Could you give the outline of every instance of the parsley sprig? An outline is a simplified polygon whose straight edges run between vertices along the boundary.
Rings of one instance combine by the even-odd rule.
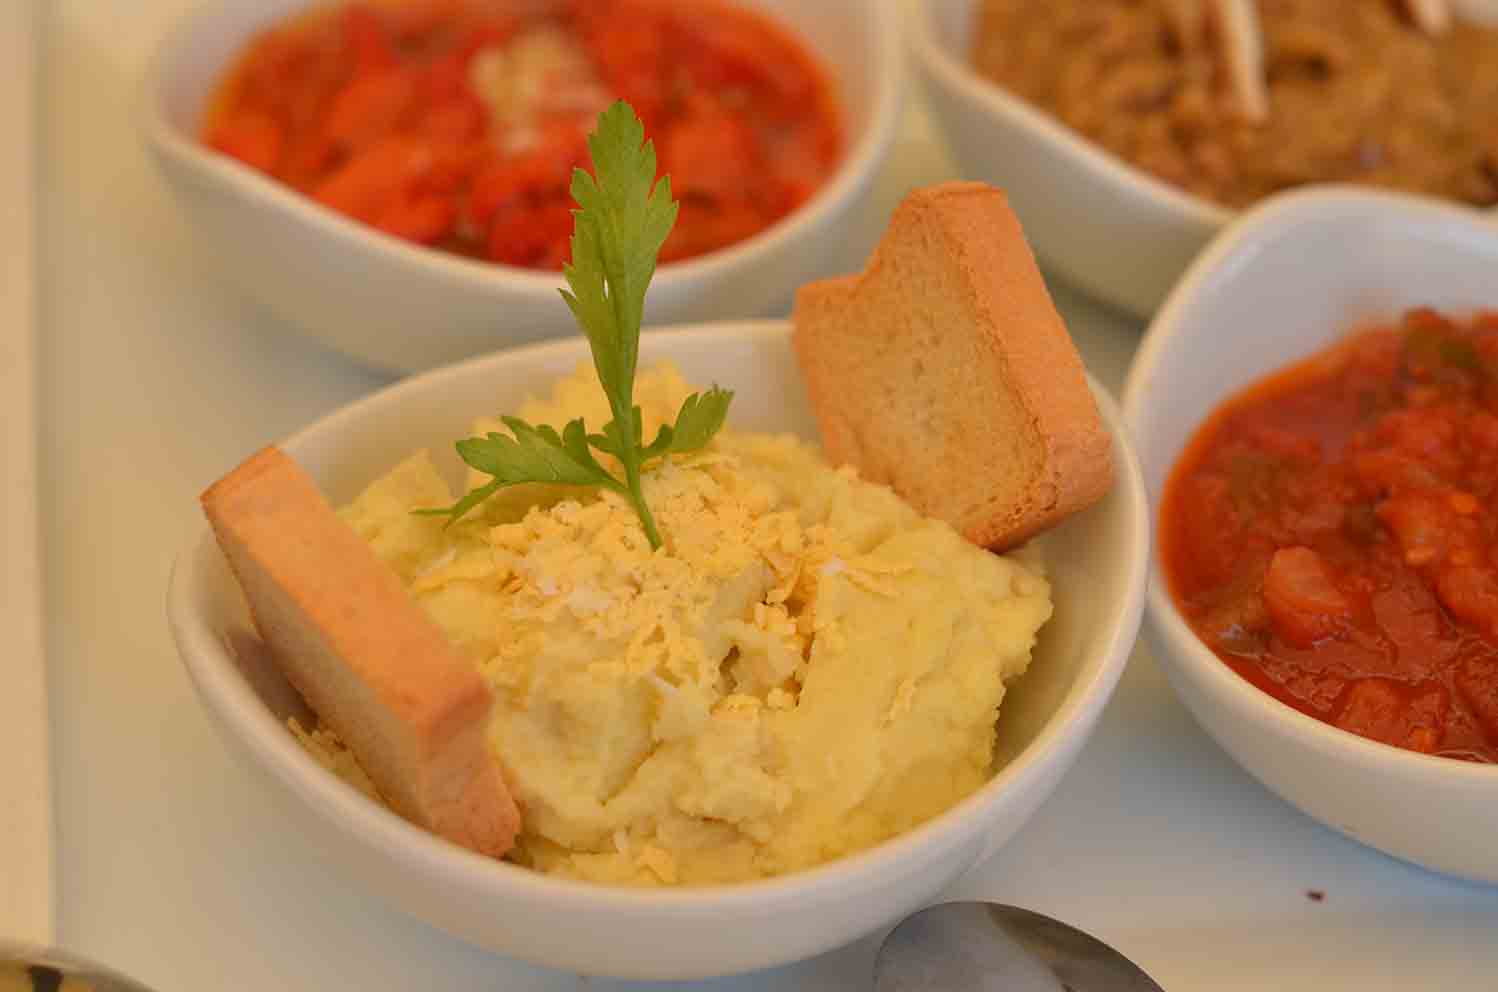
[[[667,176],[657,181],[654,144],[644,140],[644,126],[627,103],[620,100],[603,112],[587,141],[595,173],[575,169],[569,189],[576,203],[570,262],[563,270],[570,289],[560,291],[588,339],[595,368],[608,400],[613,418],[597,433],[589,433],[581,418],[569,422],[561,432],[512,417],[502,418],[511,435],[496,432],[456,442],[462,461],[492,479],[446,508],[417,511],[457,520],[503,487],[532,482],[599,487],[622,494],[637,512],[652,549],[661,547],[661,536],[641,490],[641,471],[649,460],[703,448],[723,425],[733,394],[717,387],[686,398],[673,425],[663,425],[649,445],[644,443],[641,410],[632,401],[645,296],[661,249],[679,212]],[[614,457],[623,469],[622,480],[599,463],[594,450]]]

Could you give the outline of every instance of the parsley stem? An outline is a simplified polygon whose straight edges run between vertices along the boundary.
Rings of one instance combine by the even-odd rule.
[[[458,453],[468,465],[493,478],[448,508],[419,511],[456,520],[501,487],[530,482],[604,487],[623,495],[633,505],[653,551],[664,545],[642,491],[641,468],[649,459],[702,449],[722,425],[732,393],[718,388],[686,397],[674,424],[662,424],[654,441],[646,445],[633,397],[644,299],[660,251],[675,222],[679,208],[672,198],[669,177],[658,179],[654,144],[644,139],[644,126],[632,109],[620,100],[603,113],[588,140],[594,171],[574,170],[570,188],[577,205],[571,242],[571,260],[562,269],[568,285],[561,293],[587,337],[599,380],[614,416],[599,435],[589,435],[581,417],[571,421],[562,430],[509,417],[502,418],[512,435],[494,433],[458,442]],[[625,472],[623,482],[596,460],[591,448],[616,457]]]
[[[626,370],[627,388],[620,394],[611,394],[609,398],[615,424],[619,425],[618,433],[620,450],[618,456],[624,470],[627,494],[638,514],[652,550],[658,550],[663,542],[650,510],[644,498],[641,480],[641,454],[639,438],[643,425],[637,422],[638,413],[632,402],[634,369]]]
[[[659,549],[662,545],[662,539],[654,521],[653,516],[643,496],[639,468],[626,465],[627,484],[629,488],[629,497],[633,503],[641,520],[643,528],[653,550]]]

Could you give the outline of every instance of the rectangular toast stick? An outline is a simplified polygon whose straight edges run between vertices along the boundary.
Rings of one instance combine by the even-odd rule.
[[[471,850],[499,858],[511,848],[521,817],[487,742],[486,726],[492,700],[488,685],[402,587],[396,575],[336,514],[304,470],[278,448],[268,446],[202,493],[202,507],[249,603],[254,623],[285,675],[323,721],[348,745],[387,802],[407,819]]]

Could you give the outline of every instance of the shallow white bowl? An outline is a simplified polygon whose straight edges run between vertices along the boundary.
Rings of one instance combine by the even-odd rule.
[[[1274,370],[1326,347],[1353,329],[1421,305],[1459,314],[1498,306],[1498,229],[1481,222],[1472,211],[1412,197],[1335,188],[1289,194],[1242,217],[1196,261],[1150,327],[1130,371],[1123,403],[1155,509],[1169,471],[1203,419],[1227,396]],[[1320,722],[1277,701],[1232,672],[1192,632],[1172,602],[1157,553],[1153,557],[1144,636],[1177,692],[1202,726],[1249,772],[1304,812],[1365,844],[1440,872],[1498,883],[1498,768],[1421,755],[1371,741]]]
[[[1011,836],[1042,802],[1077,755],[1120,675],[1138,630],[1149,541],[1146,500],[1141,478],[1111,400],[1094,384],[1113,442],[1119,480],[1109,496],[1042,539],[1053,583],[1056,616],[1044,627],[1031,669],[1007,695],[999,725],[999,754],[1006,763],[988,786],[923,827],[866,852],[793,876],[736,886],[640,892],[556,879],[470,853],[410,825],[329,775],[305,755],[283,726],[296,698],[261,656],[237,589],[207,528],[176,562],[169,597],[169,618],[181,655],[204,705],[235,752],[277,784],[269,791],[285,800],[287,826],[326,852],[328,860],[398,907],[477,944],[526,960],[587,974],[665,980],[740,972],[808,957],[872,932],[925,903]],[[484,357],[405,381],[335,413],[283,443],[335,502],[345,502],[409,451],[428,447],[457,475],[452,440],[465,435],[474,416],[514,408],[527,395],[586,360],[585,343],[575,339]],[[670,356],[694,382],[714,381],[737,390],[731,421],[740,428],[815,435],[784,321],[716,324],[648,333],[642,343],[642,364]]]
[[[184,19],[160,46],[146,74],[140,109],[145,137],[160,169],[223,277],[280,319],[363,363],[400,371],[417,371],[510,345],[572,333],[570,313],[557,305],[561,276],[469,260],[411,244],[343,217],[246,166],[208,149],[195,139],[206,102],[226,65],[258,30],[308,6],[308,0],[222,0]],[[647,303],[648,323],[704,320],[725,314],[758,315],[786,304],[795,287],[813,278],[855,268],[867,247],[858,209],[888,149],[901,106],[902,53],[891,0],[737,0],[773,15],[796,31],[828,68],[845,108],[846,147],[841,165],[814,198],[777,224],[734,247],[660,268]]]
[[[1077,134],[1061,122],[978,74],[971,66],[970,39],[979,0],[915,0],[910,16],[913,58],[930,105],[965,175],[1007,188],[1033,247],[1047,266],[1082,289],[1142,317],[1150,317],[1194,257],[1238,212],[1170,185]]]

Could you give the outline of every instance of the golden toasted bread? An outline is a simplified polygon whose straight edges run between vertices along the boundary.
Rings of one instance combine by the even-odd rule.
[[[899,207],[863,274],[804,285],[795,298],[793,340],[828,456],[836,464],[854,464],[864,477],[889,485],[919,511],[949,522],[972,542],[998,549],[1011,547],[1099,499],[1112,484],[1111,449],[1075,348],[1050,298],[1016,217],[1000,191],[979,183],[951,183],[913,192]]]
[[[488,686],[402,588],[397,577],[333,511],[308,475],[282,451],[273,447],[260,451],[203,493],[201,501],[218,541],[248,601],[256,627],[284,673],[322,720],[347,744],[384,799],[404,817],[467,848],[498,858],[512,847],[521,818],[485,736],[491,698]]]

